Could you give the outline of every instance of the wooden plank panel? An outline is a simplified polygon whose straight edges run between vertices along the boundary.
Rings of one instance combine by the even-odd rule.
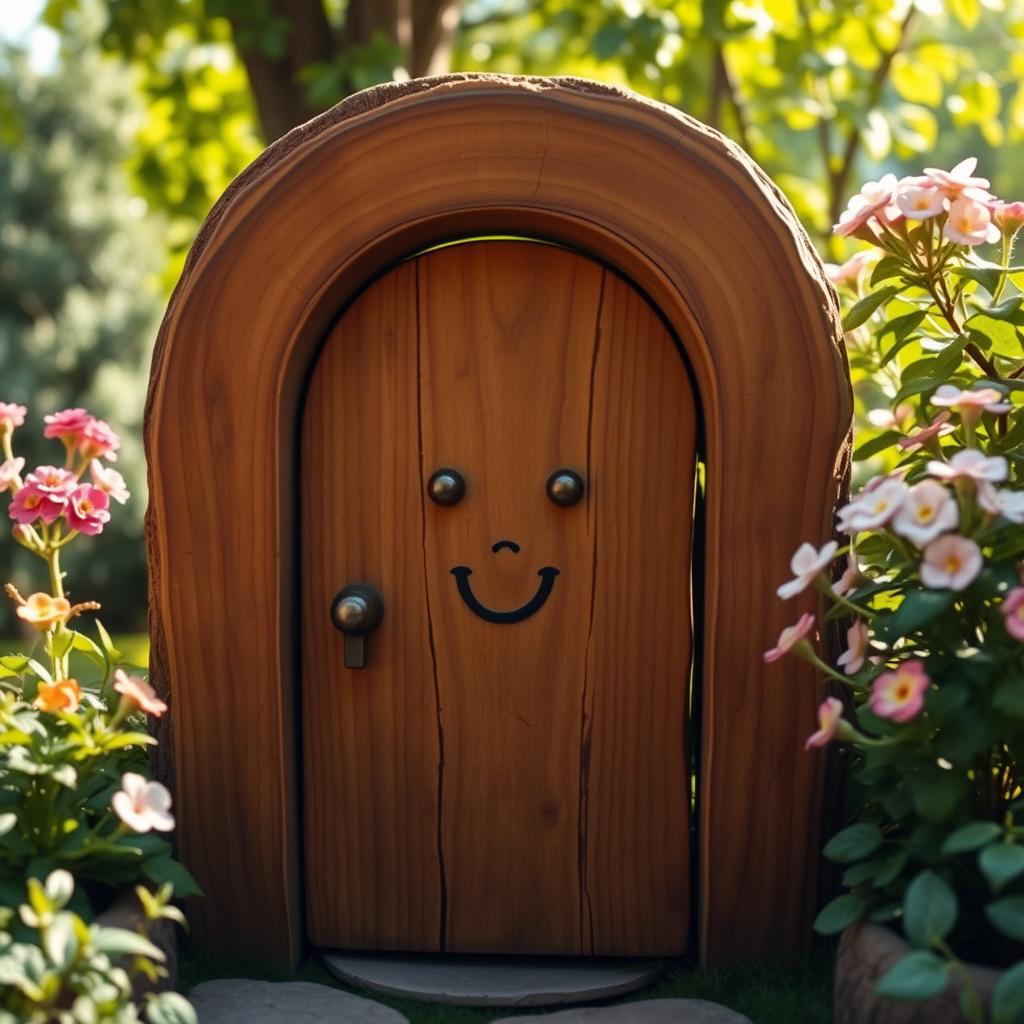
[[[314,943],[332,947],[437,950],[441,931],[441,878],[438,851],[438,726],[425,596],[417,405],[415,267],[403,264],[366,291],[346,313],[326,343],[311,380],[302,431],[302,557],[304,818],[308,936]],[[385,618],[368,640],[370,657],[364,670],[343,667],[343,636],[330,624],[329,607],[337,590],[352,582],[369,582],[384,594]]]
[[[595,360],[588,476],[592,479],[588,517],[594,542],[594,600],[591,608],[584,701],[581,800],[587,812],[580,844],[585,844],[585,941],[590,952],[606,955],[680,954],[686,949],[690,903],[688,867],[690,772],[685,742],[691,662],[690,566],[697,413],[685,367],[671,336],[648,303],[627,283],[610,272],[606,277]]]

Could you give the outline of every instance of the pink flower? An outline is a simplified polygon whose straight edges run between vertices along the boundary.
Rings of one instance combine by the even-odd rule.
[[[1015,639],[1019,641],[1024,641],[1024,587],[1016,587],[1007,594],[1002,604],[1001,608],[1007,632]]]
[[[116,452],[121,446],[120,436],[103,420],[90,418],[89,422],[83,427],[78,437],[78,451],[87,460],[105,458],[112,462],[117,460]]]
[[[174,828],[174,819],[170,812],[171,800],[170,794],[166,788],[158,782],[147,780],[139,774],[128,772],[123,775],[121,790],[114,794],[112,801],[112,808],[121,820],[135,832],[144,833],[154,829],[161,831],[168,831]]]
[[[90,472],[95,486],[106,493],[120,504],[124,504],[130,496],[123,478],[119,472],[94,459],[90,465]]]
[[[819,729],[808,738],[805,744],[805,750],[826,746],[834,737],[842,717],[843,705],[836,697],[829,697],[818,707],[818,715]]]
[[[1024,202],[1017,201],[1010,203],[998,203],[994,205],[992,218],[995,225],[1005,235],[1014,235],[1024,224]]]
[[[866,415],[867,421],[874,427],[878,429],[893,429],[900,428],[907,419],[912,416],[914,411],[913,406],[906,403],[902,403],[894,410],[884,407],[869,410]]]
[[[932,396],[931,403],[938,407],[956,408],[963,415],[969,411],[975,411],[979,416],[981,411],[996,413],[1003,413],[1011,411],[1011,404],[1003,401],[1004,396],[994,388],[985,388],[962,390],[953,385],[946,384],[939,387]]]
[[[985,511],[995,516],[1003,515],[1009,522],[1017,524],[1024,524],[1024,492],[1005,489],[997,489],[987,481],[982,481],[977,484],[977,498],[979,506]]]
[[[833,588],[834,593],[844,596],[856,589],[865,579],[858,566],[854,550],[851,547],[847,557],[847,567]]]
[[[856,673],[864,664],[868,648],[869,636],[867,626],[862,620],[858,619],[849,628],[847,632],[847,649],[837,660],[837,665],[843,668],[847,675]]]
[[[857,252],[841,265],[830,263],[824,264],[827,278],[834,286],[839,287],[846,284],[854,284],[862,274],[877,258],[875,253],[866,250]]]
[[[938,478],[951,480],[968,479],[975,481],[985,481],[998,482],[1006,479],[1008,471],[1007,460],[1002,456],[987,457],[978,449],[965,449],[955,453],[947,463],[936,460],[929,461],[927,468],[929,473]]]
[[[870,218],[892,202],[897,180],[893,174],[886,174],[882,179],[865,183],[860,192],[849,200],[847,208],[840,217],[840,222],[833,227],[834,233],[841,236],[849,236],[865,225]]]
[[[977,158],[971,157],[960,162],[949,171],[936,168],[925,168],[926,181],[932,186],[943,190],[949,198],[956,199],[964,189],[987,190],[990,185],[989,179],[978,177],[971,177],[977,165]]]
[[[19,458],[6,459],[0,466],[0,493],[9,489],[19,489],[21,484],[20,479],[20,473],[24,466],[25,462],[24,458]]]
[[[931,682],[925,671],[923,662],[916,659],[909,659],[899,665],[896,670],[883,673],[874,681],[870,698],[871,709],[877,716],[904,723],[915,717],[922,710],[924,694]]]
[[[947,422],[951,417],[950,412],[944,411],[934,418],[930,425],[917,431],[913,434],[897,442],[898,447],[904,450],[913,449],[929,442],[936,438],[945,436],[955,431],[955,427]]]
[[[854,500],[838,512],[838,526],[844,533],[853,534],[866,530],[876,529],[885,525],[896,513],[901,506],[908,490],[907,486],[903,481],[893,477],[882,477],[878,481],[867,485]]]
[[[801,545],[791,559],[790,568],[795,578],[779,587],[776,592],[780,598],[787,599],[802,592],[831,564],[838,546],[835,541],[827,542],[819,551],[807,542]]]
[[[16,493],[9,509],[10,517],[22,524],[27,525],[39,519],[48,524],[52,523],[65,511],[71,494],[77,484],[74,474],[66,470],[48,466],[41,466],[27,476],[23,487]]]
[[[46,425],[44,429],[44,436],[48,438],[60,438],[68,444],[77,442],[84,428],[93,418],[85,409],[75,408],[48,415],[44,417]]]
[[[159,718],[167,709],[166,703],[159,699],[151,686],[145,681],[139,677],[128,674],[118,668],[114,673],[113,689],[123,695],[133,707],[140,709],[149,715]]]
[[[75,489],[71,496],[70,502],[64,513],[71,528],[85,535],[94,536],[100,534],[105,524],[110,521],[109,504],[109,496],[99,488],[84,483]]]
[[[896,202],[902,212],[908,219],[917,220],[923,220],[936,216],[944,211],[946,195],[940,188],[917,183],[918,179],[909,179],[914,182],[901,187],[896,195]]]
[[[943,485],[931,480],[926,480],[912,486],[892,524],[893,531],[920,547],[935,539],[938,535],[956,527],[959,522],[959,509],[953,497]]]
[[[974,246],[988,242],[999,241],[1000,231],[992,222],[992,212],[988,206],[977,199],[962,196],[952,201],[947,221],[943,229],[943,236],[957,244]]]
[[[0,402],[0,434],[6,433],[23,424],[27,409],[25,406],[12,403]]]
[[[919,572],[922,583],[929,588],[962,591],[974,581],[983,568],[983,556],[978,546],[974,541],[956,534],[946,534],[931,543],[925,548]]]
[[[786,653],[802,642],[814,628],[815,618],[812,613],[804,613],[795,625],[783,629],[775,647],[765,652],[764,661],[770,663],[778,660]]]
[[[43,497],[34,486],[24,486],[15,493],[9,507],[9,516],[17,523],[23,525],[30,525],[40,518],[43,501]]]

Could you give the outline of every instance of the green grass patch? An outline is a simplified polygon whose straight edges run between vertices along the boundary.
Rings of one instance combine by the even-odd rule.
[[[745,962],[726,968],[707,970],[675,962],[666,963],[664,976],[651,987],[614,1002],[667,998],[688,998],[714,1001],[746,1015],[755,1024],[829,1024],[832,1020],[831,993],[833,970],[833,954],[821,953],[806,959],[769,959]],[[220,978],[253,978],[272,981],[307,981],[352,991],[399,1010],[414,1024],[484,1024],[499,1017],[544,1012],[537,1008],[524,1009],[453,1007],[401,999],[351,988],[334,979],[314,960],[305,961],[295,972],[263,967],[252,962],[190,955],[186,947],[181,960],[181,989],[186,992],[200,982]]]

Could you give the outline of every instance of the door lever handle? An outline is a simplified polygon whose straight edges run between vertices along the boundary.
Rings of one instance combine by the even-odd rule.
[[[382,622],[384,610],[383,601],[379,592],[367,584],[359,583],[345,586],[333,599],[330,612],[332,622],[344,635],[344,663],[346,668],[361,669],[365,667],[365,637]]]

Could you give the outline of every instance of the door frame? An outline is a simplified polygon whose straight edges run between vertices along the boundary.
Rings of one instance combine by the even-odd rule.
[[[160,766],[175,790],[179,852],[207,893],[190,911],[200,944],[292,964],[303,952],[295,698],[297,654],[296,447],[303,382],[331,320],[370,279],[401,258],[445,240],[506,233],[551,239],[609,264],[648,295],[683,346],[697,385],[708,469],[703,553],[702,612],[700,819],[697,910],[701,960],[715,963],[742,952],[806,948],[818,899],[818,857],[824,762],[801,751],[820,693],[814,669],[802,663],[763,665],[761,654],[796,613],[774,599],[773,589],[799,542],[828,532],[849,464],[852,399],[836,299],[810,242],[781,193],[737,146],[688,116],[621,90],[579,80],[463,75],[384,85],[356,95],[276,142],[233,183],[204,223],[170,303],[154,353],[144,429],[151,488],[147,524],[153,683],[172,702],[173,760]],[[225,529],[225,495],[251,495]],[[795,612],[818,608],[819,598],[805,595]]]

